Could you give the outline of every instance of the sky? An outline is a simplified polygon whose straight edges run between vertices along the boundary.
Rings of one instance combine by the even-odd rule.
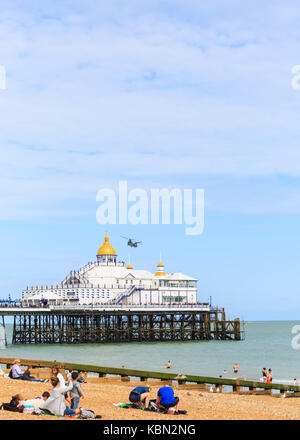
[[[205,301],[211,296],[215,305],[224,306],[228,316],[248,320],[299,319],[300,173],[299,124],[300,90],[292,87],[292,68],[300,63],[300,9],[294,1],[252,1],[250,9],[238,1],[151,0],[139,1],[66,0],[62,1],[2,0],[0,22],[0,64],[6,70],[6,89],[0,89],[0,297],[20,297],[25,286],[52,284],[62,281],[68,272],[93,260],[107,230],[121,260],[130,258],[133,267],[155,271],[161,253],[167,272],[182,272],[198,279],[198,299]],[[95,199],[100,188],[116,188],[120,180],[127,181],[129,189],[142,188],[149,192],[153,188],[203,189],[205,193],[205,218],[203,234],[185,235],[185,225],[134,225],[130,224],[100,225],[95,218],[100,203]],[[129,249],[121,235],[143,241],[141,248]]]

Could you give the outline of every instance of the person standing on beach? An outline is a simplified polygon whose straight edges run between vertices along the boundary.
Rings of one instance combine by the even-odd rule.
[[[267,369],[264,367],[262,371],[263,382],[265,383],[267,379]]]
[[[83,393],[81,389],[80,383],[78,383],[79,372],[72,372],[72,377],[73,387],[71,391],[70,392],[71,405],[71,409],[77,409],[79,406],[80,398],[82,398],[84,397]]]
[[[233,371],[236,375],[237,374],[240,367],[239,366],[236,362],[233,367]]]
[[[272,370],[270,369],[269,368],[268,373],[266,381],[268,383],[272,383],[273,378],[272,377]]]

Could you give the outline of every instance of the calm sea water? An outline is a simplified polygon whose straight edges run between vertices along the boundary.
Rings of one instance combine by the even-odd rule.
[[[168,371],[178,373],[213,376],[233,377],[232,366],[236,361],[240,366],[239,377],[245,376],[249,379],[257,379],[261,377],[261,367],[272,368],[273,372],[274,382],[281,381],[292,382],[295,377],[300,381],[300,350],[294,350],[291,345],[294,336],[291,332],[294,325],[299,325],[300,321],[270,321],[266,322],[249,322],[245,329],[246,340],[242,341],[199,341],[185,342],[102,344],[56,345],[21,345],[15,346],[9,345],[4,349],[0,350],[0,357],[16,357],[33,359],[65,361],[88,364],[117,367],[124,365],[127,368],[162,371],[161,366],[170,359],[174,367]],[[12,326],[7,324],[7,334],[10,342],[11,340]],[[228,371],[224,375],[224,370]]]

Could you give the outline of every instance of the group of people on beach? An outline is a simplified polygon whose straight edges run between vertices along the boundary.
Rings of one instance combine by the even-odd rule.
[[[32,408],[33,414],[76,417],[81,413],[80,402],[84,397],[81,387],[81,383],[86,383],[84,372],[68,370],[65,377],[61,373],[58,365],[54,365],[51,369],[50,379],[38,379],[31,375],[32,366],[28,366],[25,372],[21,368],[21,360],[16,358],[8,375],[8,377],[14,380],[26,380],[34,382],[39,382],[50,383],[50,387],[48,391],[43,392],[41,396],[33,399],[24,399],[23,394],[17,394],[12,397],[9,405],[22,412],[27,412],[26,408]],[[179,412],[179,397],[175,396],[172,386],[166,385],[159,389],[156,396],[151,401],[151,388],[146,386],[138,386],[131,390],[129,396],[129,400],[133,407],[145,410],[154,410],[167,413],[169,412],[175,414],[184,413],[185,411]],[[169,360],[163,368],[171,368],[171,363]]]
[[[43,414],[59,416],[74,416],[80,414],[79,402],[80,404],[80,399],[84,398],[80,383],[87,383],[84,379],[82,371],[75,371],[69,370],[67,374],[67,381],[61,373],[58,366],[56,365],[51,368],[51,379],[37,379],[30,375],[32,368],[30,365],[24,373],[21,369],[21,364],[19,359],[15,360],[8,376],[14,380],[22,380],[37,381],[46,383],[50,381],[51,386],[49,390],[44,392],[41,397],[35,399],[25,400],[22,395],[18,394],[12,397],[10,404],[18,408],[22,408],[26,404],[30,403],[34,408],[34,412],[37,414]]]
[[[31,375],[32,370],[32,366],[30,365],[28,366],[26,371],[24,373],[21,369],[21,363],[20,359],[15,359],[12,367],[9,373],[9,377],[12,379],[17,379],[30,381],[41,382],[47,382],[50,380],[46,379],[44,380],[42,379],[38,379]]]
[[[150,401],[150,395],[151,387],[141,386],[136,387],[131,391],[129,396],[129,400],[134,406],[139,408],[148,410],[152,408],[159,410],[163,412],[171,412],[175,414],[179,414],[179,397],[174,395],[173,388],[167,385],[165,385],[158,390],[156,398]]]
[[[270,369],[269,368],[267,373],[267,369],[264,367],[262,371],[262,376],[264,384],[265,383],[272,383],[273,379],[272,374],[272,370]]]

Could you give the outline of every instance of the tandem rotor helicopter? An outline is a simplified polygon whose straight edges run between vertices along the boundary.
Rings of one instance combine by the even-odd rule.
[[[128,246],[137,248],[139,244],[142,244],[142,241],[137,241],[133,239],[127,237],[121,236],[121,237],[126,239],[127,240],[128,240],[127,244]]]

